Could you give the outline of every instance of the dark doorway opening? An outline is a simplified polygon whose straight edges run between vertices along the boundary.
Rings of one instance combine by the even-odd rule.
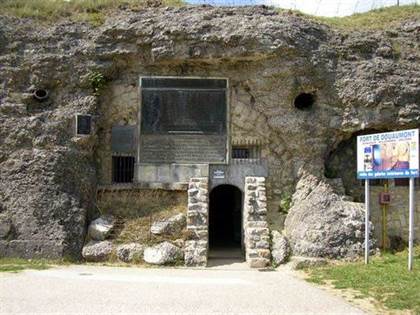
[[[242,249],[242,192],[237,187],[230,185],[221,185],[214,188],[210,193],[209,216],[209,245],[210,249],[209,258],[243,258]]]

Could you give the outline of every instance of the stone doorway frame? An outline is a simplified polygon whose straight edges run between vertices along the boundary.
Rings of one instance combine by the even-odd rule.
[[[264,268],[269,266],[271,261],[270,242],[270,235],[268,225],[266,218],[267,210],[267,206],[265,177],[255,177],[250,176],[245,177],[244,198],[242,214],[244,234],[245,254],[246,260],[251,268]],[[185,266],[207,266],[209,243],[208,235],[209,223],[209,177],[201,177],[199,178],[191,178],[189,182],[188,192],[187,229],[188,235],[188,239],[185,244]]]

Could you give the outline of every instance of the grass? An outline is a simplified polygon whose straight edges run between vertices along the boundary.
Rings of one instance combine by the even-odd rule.
[[[95,26],[101,25],[105,20],[106,16],[121,8],[136,10],[149,6],[180,6],[184,4],[183,0],[0,0],[0,12],[4,15],[14,16],[24,18],[34,18],[46,22],[54,22],[62,18],[65,18],[76,21],[86,21]],[[334,28],[345,30],[364,29],[372,30],[389,28],[398,21],[409,19],[420,18],[420,6],[416,5],[406,5],[383,8],[345,17],[330,18],[324,17],[317,17],[304,14],[298,11],[279,9],[279,12],[289,12],[330,26]]]
[[[65,18],[76,21],[86,21],[95,26],[102,25],[107,15],[120,8],[125,8],[133,10],[138,10],[147,6],[153,5],[174,6],[179,6],[183,4],[182,0],[0,0],[0,15],[6,15],[24,18],[32,18],[47,22],[54,22],[62,18]]]
[[[361,293],[355,296],[359,298],[372,297],[389,309],[394,310],[410,310],[416,314],[420,314],[420,254],[420,245],[414,250],[417,254],[414,259],[414,269],[411,273],[407,269],[407,251],[395,254],[389,253],[384,253],[379,257],[375,257],[371,260],[370,264],[366,265],[362,262],[350,263],[345,263],[323,267],[308,269],[309,276],[308,281],[319,284],[325,284],[332,281],[333,286],[338,289],[353,289]]]
[[[344,17],[318,17],[302,14],[298,14],[327,25],[333,28],[341,30],[377,30],[392,29],[392,26],[405,20],[420,19],[420,6],[416,5],[406,5],[404,6],[395,6],[378,9],[363,13],[359,13]]]
[[[186,213],[187,209],[187,194],[183,191],[143,190],[133,191],[126,191],[104,192],[99,194],[97,204],[98,208],[102,214],[111,214],[118,218],[119,223],[115,231],[113,238],[115,243],[124,243],[137,242],[149,245],[165,240],[161,237],[155,236],[150,233],[151,224],[155,221],[167,218],[179,213]],[[172,235],[170,239],[184,238],[182,234],[178,235]],[[167,241],[170,238],[164,237]]]
[[[50,268],[52,264],[50,261],[44,260],[29,260],[18,258],[0,258],[0,272],[7,272],[16,273],[27,269],[42,270]]]

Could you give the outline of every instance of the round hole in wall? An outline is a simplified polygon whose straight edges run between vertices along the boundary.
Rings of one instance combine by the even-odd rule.
[[[41,101],[45,100],[47,99],[49,95],[47,90],[43,89],[37,89],[33,91],[33,97],[38,100]]]
[[[302,110],[308,109],[312,107],[315,101],[315,95],[312,93],[301,93],[295,98],[294,103],[294,105],[297,109]]]

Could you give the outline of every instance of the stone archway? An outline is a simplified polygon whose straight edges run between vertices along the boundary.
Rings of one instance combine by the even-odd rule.
[[[269,266],[271,255],[269,244],[269,230],[266,218],[267,209],[265,179],[264,177],[250,177],[245,177],[245,182],[243,200],[243,206],[241,205],[241,211],[243,231],[243,240],[245,252],[245,257],[250,266],[254,268],[261,268]],[[201,178],[191,178],[189,183],[188,194],[187,229],[189,237],[185,243],[184,252],[185,264],[188,266],[206,266],[209,246],[209,177],[203,177]]]

